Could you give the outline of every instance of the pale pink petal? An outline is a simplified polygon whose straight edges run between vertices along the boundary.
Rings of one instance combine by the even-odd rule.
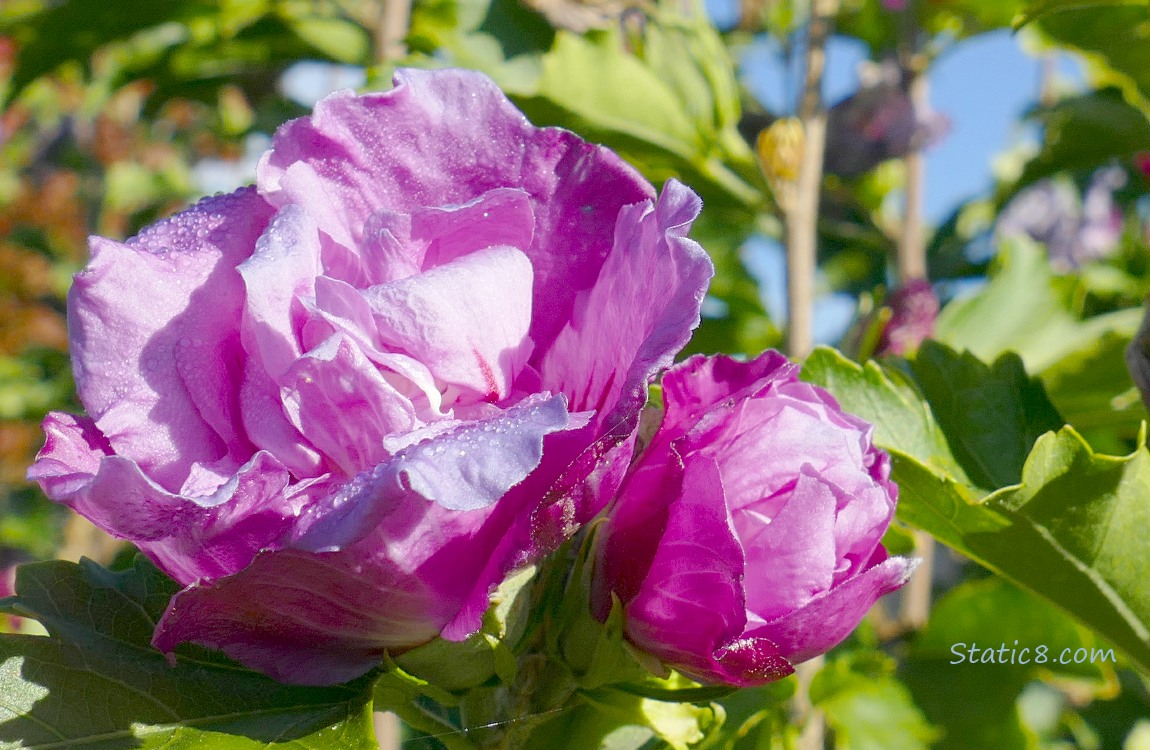
[[[91,244],[92,261],[76,278],[69,295],[71,350],[79,394],[92,418],[116,450],[140,464],[150,477],[171,490],[180,487],[195,461],[212,462],[234,452],[242,455],[247,444],[235,417],[236,387],[242,354],[236,332],[244,292],[233,267],[246,256],[269,217],[270,209],[253,191],[245,190],[208,200],[151,227],[126,244],[94,237]],[[205,402],[204,393],[215,393]]]
[[[768,622],[807,603],[815,596],[831,587],[836,566],[834,529],[837,498],[830,488],[808,467],[803,468],[780,510],[771,518],[757,517],[754,504],[734,513],[734,521],[746,560],[746,608],[761,621]]]
[[[466,401],[486,400],[495,404],[508,396],[514,375],[525,363],[532,347],[527,335],[531,319],[531,264],[523,252],[506,246],[475,252],[415,276],[374,287],[364,293],[372,308],[382,343],[391,350],[404,353],[427,365],[438,380],[467,395]]]
[[[535,220],[530,198],[524,190],[507,188],[489,191],[478,198],[460,206],[419,208],[411,217],[411,238],[426,245],[421,266],[425,270],[439,266],[476,251],[492,247],[510,247],[522,250],[530,249],[534,235]]]
[[[277,545],[290,529],[297,512],[284,494],[290,476],[270,454],[259,452],[230,479],[202,496],[181,496],[168,491],[149,478],[134,461],[118,455],[109,455],[94,425],[86,420],[49,417],[46,423],[50,438],[28,474],[57,500],[69,506],[112,535],[131,540],[167,573],[184,585],[200,579],[223,576],[248,564],[259,550]]]
[[[240,393],[240,409],[245,430],[255,446],[274,455],[299,478],[316,476],[324,472],[323,460],[320,454],[311,444],[289,421],[283,407],[280,395],[280,389],[258,362],[253,360],[248,363]]]
[[[626,422],[628,432],[634,428],[648,385],[656,373],[670,365],[675,354],[686,343],[699,320],[699,309],[714,268],[704,250],[685,235],[702,204],[692,191],[673,180],[668,182],[659,201],[624,208],[616,225],[614,247],[592,289],[579,296],[572,318],[543,357],[540,367],[544,387],[568,394],[574,410],[596,409],[599,429],[612,430],[617,422]]]
[[[320,246],[315,221],[309,213],[297,206],[287,206],[279,211],[255,245],[255,252],[237,268],[246,288],[246,301],[242,325],[243,343],[250,356],[258,358],[265,372],[276,381],[302,353],[299,335],[305,312],[298,298],[315,296],[315,278],[320,274]]]
[[[748,635],[766,638],[777,644],[790,661],[796,664],[828,651],[848,636],[880,597],[897,589],[906,583],[919,561],[906,558],[895,557],[883,560],[859,575],[827,591],[801,608],[765,625],[750,631]],[[879,558],[886,555],[881,548],[875,553]]]
[[[319,229],[349,248],[361,248],[368,217],[380,210],[409,214],[423,207],[462,205],[498,188],[518,188],[530,195],[536,224],[530,248],[523,248],[534,270],[534,309],[530,337],[540,345],[549,343],[571,315],[575,294],[592,286],[612,246],[611,230],[622,207],[655,197],[651,187],[640,175],[609,150],[584,142],[572,133],[555,128],[535,129],[489,78],[475,72],[459,70],[406,70],[397,72],[393,91],[356,97],[350,92],[337,92],[317,104],[313,115],[282,126],[256,172],[259,189],[274,205],[301,204],[309,207],[319,219]]]
[[[386,457],[383,440],[388,434],[409,432],[418,425],[411,402],[388,383],[355,343],[344,335],[337,334],[296,361],[281,378],[284,408],[292,424],[336,467],[349,477],[375,466]]]

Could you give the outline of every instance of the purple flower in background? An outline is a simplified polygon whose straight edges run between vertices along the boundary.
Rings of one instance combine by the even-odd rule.
[[[1134,159],[1134,165],[1145,178],[1150,179],[1150,152],[1139,152]]]
[[[631,643],[697,681],[744,686],[765,683],[791,673],[795,664],[825,652],[845,638],[879,597],[903,585],[914,566],[907,558],[889,558],[880,541],[894,513],[897,489],[890,479],[889,456],[872,446],[870,424],[842,412],[828,392],[797,380],[797,368],[775,351],[745,363],[725,357],[694,357],[670,370],[662,380],[666,412],[645,453],[633,465],[599,535],[594,597],[599,616],[605,617],[614,593],[624,605],[626,636]]]
[[[94,237],[90,265],[77,276],[68,301],[74,371],[86,416],[51,413],[44,422],[47,441],[29,475],[50,495],[137,547],[185,588],[173,599],[153,641],[167,652],[186,640],[214,647],[285,682],[319,684],[341,682],[368,671],[382,657],[442,637],[459,640],[478,629],[492,588],[513,568],[551,549],[598,511],[625,471],[648,383],[687,341],[712,270],[708,257],[685,233],[701,207],[693,192],[672,180],[660,195],[616,155],[560,129],[535,129],[487,78],[469,71],[400,71],[393,91],[363,96],[341,91],[318,103],[312,116],[284,124],[260,163],[256,186],[200,203],[122,243]]]
[[[924,279],[912,279],[893,293],[887,303],[893,313],[882,330],[876,350],[876,355],[892,354],[904,356],[918,349],[922,342],[933,335],[935,323],[940,309],[940,302],[930,282]]]
[[[950,131],[950,119],[925,105],[916,105],[908,92],[909,74],[896,61],[888,60],[876,65],[868,65],[860,71],[861,86],[854,94],[834,105],[828,112],[825,167],[828,172],[844,177],[857,177],[870,171],[886,160],[903,157],[912,152],[934,146]]]
[[[1067,182],[1049,179],[1042,180],[1018,193],[999,216],[995,229],[997,238],[1025,236],[1045,245],[1052,264],[1060,270],[1074,269],[1091,261],[1107,257],[1117,248],[1122,232],[1123,217],[1120,208],[1114,203],[1113,193],[1125,185],[1127,174],[1120,168],[1110,167],[1096,171],[1081,202],[1076,189]]]

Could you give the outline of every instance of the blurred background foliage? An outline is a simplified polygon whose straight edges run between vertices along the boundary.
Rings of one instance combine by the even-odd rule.
[[[71,275],[83,265],[90,233],[122,238],[200,195],[244,183],[275,127],[337,86],[386,88],[395,66],[464,66],[490,74],[536,124],[564,126],[616,150],[657,184],[678,177],[704,196],[705,209],[693,233],[712,254],[718,271],[691,351],[752,354],[781,343],[784,308],[763,278],[761,248],[782,239],[780,187],[787,179],[788,141],[757,137],[792,114],[755,99],[738,64],[751,44],[768,42],[782,51],[784,65],[797,64],[808,8],[803,0],[763,0],[702,4],[688,0],[416,0],[409,6],[390,0],[5,0],[0,9],[0,565],[33,558],[109,554],[114,546],[43,499],[22,477],[42,439],[38,424],[48,409],[76,409],[67,359],[66,294]],[[925,250],[930,289],[942,306],[932,336],[987,363],[1011,351],[1045,390],[1055,425],[1069,423],[1098,451],[1124,456],[1137,446],[1146,411],[1124,367],[1123,352],[1137,329],[1150,280],[1150,15],[1146,2],[1034,0],[843,0],[835,33],[863,44],[870,59],[857,92],[833,103],[819,227],[819,294],[849,295],[852,323],[823,336],[853,358],[914,352],[883,348],[883,330],[897,315],[895,258],[910,205],[907,160],[946,136],[947,126],[913,90],[941,57],[984,34],[1012,28],[1041,59],[1071,53],[1086,70],[1086,87],[1068,93],[1044,75],[1022,124],[1037,134],[1033,142],[1002,156],[995,183],[926,230]],[[930,615],[908,623],[890,602],[830,657],[811,688],[811,700],[825,712],[832,747],[849,749],[1146,750],[1150,747],[1150,681],[1123,662],[1070,665],[951,665],[951,644],[1031,642],[1071,647],[1108,648],[1101,638],[1055,606],[949,551],[937,554]],[[787,686],[740,692],[724,704],[732,749],[789,747]],[[911,535],[899,526],[886,539],[894,551],[911,549]],[[437,747],[409,731],[410,747]]]

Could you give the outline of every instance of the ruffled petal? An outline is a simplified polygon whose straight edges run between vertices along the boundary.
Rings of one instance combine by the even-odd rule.
[[[640,175],[609,150],[586,143],[572,133],[555,128],[534,128],[489,78],[475,72],[459,70],[403,70],[396,73],[394,90],[357,97],[349,91],[335,93],[317,104],[312,116],[282,125],[257,170],[258,189],[277,207],[293,203],[308,207],[319,220],[320,229],[347,248],[362,248],[368,217],[380,210],[409,214],[423,207],[462,205],[498,188],[520,188],[531,197],[536,226],[530,248],[522,247],[534,270],[534,309],[530,337],[539,344],[549,343],[570,317],[576,293],[592,286],[611,247],[611,230],[622,207],[654,197],[652,188]]]
[[[378,666],[386,650],[396,654],[433,639],[449,615],[453,603],[429,589],[420,576],[403,572],[387,561],[369,565],[349,554],[318,554],[286,550],[259,555],[251,565],[232,576],[184,589],[173,598],[154,635],[153,646],[169,653],[179,644],[188,641],[219,650],[247,666],[290,684],[329,685],[353,679]]]
[[[700,306],[714,269],[705,251],[685,234],[702,206],[697,196],[682,184],[669,180],[658,202],[629,206],[621,212],[616,226],[614,247],[593,287],[579,297],[572,317],[541,360],[540,371],[545,388],[568,394],[573,409],[597,411],[596,425],[606,432],[622,422],[627,433],[634,429],[650,381],[671,363],[675,353],[685,345],[698,323]]]
[[[747,636],[767,638],[776,644],[792,663],[798,663],[828,651],[848,636],[880,597],[895,590],[905,584],[919,561],[901,557],[884,559],[859,575],[831,589],[799,609],[774,621],[749,632]],[[879,558],[886,554],[880,549]]]
[[[309,508],[306,518],[302,520],[295,546],[319,552],[348,547],[376,529],[393,509],[414,498],[422,503],[433,503],[453,511],[477,511],[493,505],[540,464],[545,435],[580,425],[571,421],[562,396],[530,398],[490,419],[460,424],[429,439],[407,447],[374,468],[359,475],[334,496]]]
[[[336,333],[325,342],[296,361],[283,376],[282,396],[285,410],[292,424],[333,464],[349,477],[376,465],[385,458],[384,437],[391,434],[409,432],[418,425],[412,403],[388,383],[355,343],[345,336]]]
[[[315,278],[320,274],[320,243],[315,221],[308,212],[297,206],[286,206],[280,210],[255,245],[255,251],[238,269],[246,288],[246,302],[243,315],[242,334],[244,345],[250,355],[259,359],[265,372],[276,381],[302,353],[299,334],[303,324],[305,312],[300,301],[300,297],[315,297]]]
[[[152,479],[172,491],[180,487],[195,462],[215,462],[232,452],[240,463],[251,451],[236,417],[241,364],[244,356],[236,334],[244,290],[234,269],[249,253],[270,215],[270,207],[251,190],[242,190],[230,195],[208,199],[146,230],[126,244],[94,237],[91,244],[92,261],[76,278],[69,295],[69,318],[73,363],[79,396],[98,427],[117,451],[137,462]]]
[[[777,391],[770,397],[745,399],[728,408],[719,408],[698,424],[684,440],[684,452],[698,452],[721,457],[720,465],[732,510],[759,503],[763,497],[776,495],[797,477],[808,463],[817,475],[840,488],[847,494],[874,486],[874,482],[864,468],[862,434],[852,429],[844,429],[829,419],[821,405],[779,396]]]
[[[430,371],[425,364],[407,355],[384,351],[370,305],[360,291],[343,282],[326,277],[316,278],[316,296],[314,301],[304,301],[311,314],[304,326],[303,335],[304,348],[311,350],[336,334],[349,338],[379,368],[381,376],[394,388],[411,402],[422,421],[438,420],[451,414],[442,410],[442,396]]]
[[[298,511],[284,494],[290,477],[280,463],[268,454],[260,451],[231,478],[205,495],[184,497],[167,491],[149,478],[134,461],[118,455],[109,455],[92,423],[82,418],[67,419],[55,414],[45,423],[50,437],[28,476],[39,482],[54,499],[69,506],[114,536],[131,540],[167,573],[183,584],[223,576],[247,565],[259,550],[278,544],[289,531]]]
[[[100,462],[104,457],[112,455],[113,451],[106,438],[90,418],[57,412],[50,412],[41,424],[47,440],[27,473],[28,480],[38,482],[47,496],[57,501],[72,495],[88,484],[99,469]]]
[[[239,406],[245,430],[255,446],[274,455],[299,478],[311,478],[323,473],[324,462],[320,454],[302,434],[289,422],[280,397],[280,388],[263,369],[258,361],[253,360],[247,364],[241,389]]]
[[[510,247],[522,250],[529,249],[533,240],[535,220],[530,198],[524,190],[506,188],[489,191],[475,200],[459,206],[420,208],[411,217],[411,238],[425,247],[420,269],[426,271],[482,249],[493,247]]]
[[[744,362],[725,355],[706,356],[697,354],[670,368],[661,380],[665,413],[658,434],[660,440],[673,440],[687,433],[709,410],[725,401],[731,405],[756,392],[764,390],[774,383],[794,377],[798,368],[777,351],[769,350],[754,359]]]
[[[514,376],[525,364],[533,346],[527,335],[531,319],[532,268],[527,257],[516,248],[500,247],[478,251],[416,276],[374,287],[363,293],[373,311],[381,342],[392,351],[402,352],[425,364],[437,379],[469,395],[467,401],[484,400],[495,404],[508,396]]]

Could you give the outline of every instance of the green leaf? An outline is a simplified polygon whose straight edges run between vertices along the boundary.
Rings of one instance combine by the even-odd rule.
[[[437,638],[422,646],[406,652],[395,658],[396,664],[406,673],[448,691],[464,691],[478,686],[488,681],[497,674],[506,682],[509,673],[514,674],[514,657],[511,652],[523,633],[529,615],[530,595],[536,572],[535,566],[528,566],[508,577],[492,596],[492,603],[484,619],[483,630],[462,641],[455,642]]]
[[[1131,339],[1129,330],[1114,330],[1107,332],[1091,344],[1065,357],[1042,372],[1041,377],[1050,398],[1067,422],[1083,433],[1105,429],[1118,437],[1132,440],[1136,437],[1143,421],[1149,417],[1138,392],[1132,383],[1125,359],[1125,351]]]
[[[1147,48],[1148,37],[1147,24],[1150,19],[1150,6],[1143,0],[1107,3],[1110,7],[1097,7],[1071,9],[1042,16],[1037,25],[1044,37],[1058,45],[1082,52],[1087,56],[1096,83],[1118,85],[1132,102],[1148,112],[1150,105],[1150,52]]]
[[[912,655],[919,659],[943,659],[955,666],[1009,663],[1030,678],[1049,673],[1091,682],[1098,689],[1104,688],[1115,679],[1116,656],[1114,650],[1091,631],[1045,600],[997,576],[963,582],[935,602],[928,625],[915,640]],[[1093,651],[1098,658],[1074,662],[1074,652],[1080,650]],[[1044,657],[1036,655],[1035,649],[1040,646],[1045,646]],[[972,661],[970,647],[981,648]],[[956,644],[965,644],[965,648],[956,649]],[[987,648],[995,653],[987,657]],[[1023,648],[1031,649],[1025,654],[1021,653]]]
[[[1140,531],[1150,526],[1150,454],[1143,443],[1130,457],[1097,456],[1073,429],[1068,427],[1040,438],[1025,465],[1021,486],[1003,489],[988,498],[985,505],[1011,519],[1011,530],[992,538],[971,537],[971,547],[984,557],[992,557],[1004,574],[1058,603],[1116,643],[1145,668],[1150,668],[1150,599],[1150,552]]]
[[[108,3],[101,0],[71,0],[64,3],[44,4],[44,10],[29,17],[18,15],[11,20],[0,14],[0,30],[16,34],[20,42],[18,59],[11,81],[11,92],[14,96],[32,81],[68,61],[75,61],[86,65],[92,53],[101,47],[168,21],[184,21],[207,8],[200,2],[157,3],[146,0],[125,0],[115,3]]]
[[[1029,0],[1024,7],[1015,17],[1014,26],[1017,29],[1037,19],[1052,13],[1128,5],[1145,5],[1146,0]]]
[[[898,519],[924,530],[992,570],[1048,598],[1115,643],[1144,668],[1150,669],[1150,605],[1150,552],[1140,534],[1150,525],[1150,454],[1142,443],[1130,457],[1097,456],[1071,427],[1040,436],[1023,465],[1021,482],[985,497],[947,470],[953,457],[924,455],[921,430],[892,430],[888,426],[929,424],[930,408],[909,398],[910,387],[898,384],[894,373],[869,363],[866,369],[824,349],[811,356],[819,366],[804,370],[804,376],[829,389],[848,410],[876,423],[875,442],[891,453],[893,477],[900,487]]]
[[[655,734],[650,728],[634,724],[620,724],[617,716],[612,713],[605,713],[590,703],[580,703],[561,712],[534,730],[528,739],[524,750],[552,750],[556,748],[570,747],[586,748],[590,750],[640,750],[648,747]]]
[[[719,704],[703,706],[687,702],[671,702],[641,697],[617,690],[606,689],[583,694],[582,700],[612,722],[616,727],[629,726],[645,727],[674,750],[687,750],[690,745],[700,742],[711,733],[719,730],[725,720],[725,713]],[[550,747],[594,747],[594,745],[578,745],[559,742]]]
[[[1094,635],[1048,602],[997,577],[963,583],[936,602],[927,625],[916,640],[902,675],[931,721],[946,730],[939,750],[1029,750],[1038,744],[1021,718],[1016,701],[1026,684],[1051,675],[1074,680],[1079,694],[1084,687],[1101,694],[1115,685],[1114,652]],[[1059,664],[1065,648],[1071,659],[1078,648],[1102,654],[1096,663]],[[1037,646],[1045,648],[1049,660],[1041,664],[1035,662]],[[975,663],[970,662],[971,648],[975,648]]]
[[[1018,352],[1028,372],[1039,373],[1091,346],[1108,331],[1120,331],[1132,336],[1141,318],[1141,310],[1131,309],[1080,320],[1067,307],[1056,287],[1054,275],[1041,248],[1032,242],[1017,240],[1004,246],[990,281],[982,291],[970,297],[952,301],[940,313],[936,327],[936,338],[956,350],[968,350],[981,360],[989,361],[1008,351]]]
[[[557,103],[599,128],[618,132],[655,145],[686,158],[700,148],[699,134],[670,86],[637,58],[625,52],[617,33],[604,33],[595,41],[567,32],[559,32],[553,50],[544,58],[539,94]]]
[[[945,476],[940,476],[936,471],[901,453],[888,447],[892,460],[892,475],[899,487],[898,519],[910,525],[924,530],[946,544],[970,557],[978,559],[967,543],[968,536],[974,534],[992,535],[1006,531],[1009,527],[1009,520],[979,504],[982,493]]]
[[[870,361],[860,367],[835,350],[820,346],[803,362],[802,377],[829,390],[839,401],[844,410],[861,416],[875,426],[875,443],[883,447],[896,450],[932,468],[941,475],[967,482],[965,474],[954,458],[929,406],[925,402],[920,392],[905,375]]]
[[[283,685],[203,649],[181,647],[172,664],[149,644],[154,626],[178,586],[139,557],[131,570],[113,573],[85,559],[80,565],[58,561],[27,565],[18,571],[16,596],[1,601],[6,612],[40,620],[51,636],[0,636],[0,749],[85,747],[97,750],[130,747],[171,749],[208,747],[235,750],[287,746],[319,750],[323,748],[375,749],[371,719],[370,676],[342,686],[317,688]]]
[[[1009,189],[1014,192],[1045,178],[1064,172],[1090,172],[1113,160],[1127,161],[1140,152],[1150,148],[1150,123],[1145,112],[1128,103],[1117,88],[1107,88],[1063,99],[1052,106],[1035,112],[1033,118],[1043,125],[1043,144],[1037,155],[1026,163],[1021,176]],[[1150,66],[1150,55],[1146,55],[1145,64]]]
[[[935,37],[935,43],[947,44],[1000,28],[1009,27],[1016,16],[1018,3],[1013,0],[944,0],[946,1],[916,2],[911,5],[918,27]],[[892,12],[880,3],[868,2],[843,2],[835,32],[858,38],[867,43],[876,59],[883,51],[895,48],[903,39],[905,32],[903,24],[904,14]]]
[[[1021,479],[1024,458],[1037,438],[1045,432],[1059,429],[1064,423],[1038,381],[1028,377],[1020,358],[1012,353],[1004,354],[989,367],[968,352],[959,355],[942,344],[925,342],[912,363],[913,371],[956,457],[976,486],[992,489],[1016,483]]]
[[[737,131],[739,103],[732,62],[715,30],[699,15],[689,19],[668,7],[652,14],[640,36],[626,39],[618,27],[584,36],[562,31],[556,34],[554,46],[542,59],[542,73],[535,89],[509,92],[528,116],[538,124],[559,124],[616,150],[655,183],[677,176],[711,199],[742,206],[744,211],[761,203],[760,174],[752,152]]]
[[[1006,246],[986,288],[970,298],[956,300],[947,305],[939,317],[936,334],[939,340],[957,349],[967,349],[981,360],[993,360],[1008,352],[1018,352],[1029,372],[1038,374],[1052,401],[1067,422],[1080,431],[1103,428],[1128,439],[1135,436],[1145,413],[1126,370],[1124,351],[1141,321],[1141,309],[1133,308],[1082,319],[1071,312],[1060,279],[1053,274],[1040,247],[1027,241]],[[1022,455],[1012,459],[1020,468]],[[1115,436],[1106,445],[1115,446]]]
[[[318,17],[290,19],[288,23],[293,32],[302,40],[322,52],[332,60],[348,64],[364,64],[369,58],[369,40],[366,31],[358,25],[343,19]]]
[[[829,727],[834,730],[835,747],[844,750],[926,750],[938,734],[915,705],[910,693],[893,675],[893,661],[879,654],[863,653],[837,658],[821,670],[812,681],[810,692],[812,703],[823,710]]]
[[[797,679],[792,676],[760,687],[740,689],[719,701],[726,713],[722,743],[718,745],[707,745],[725,750],[780,750],[784,747],[793,747],[793,735],[798,732],[790,722],[791,701],[796,691]]]

